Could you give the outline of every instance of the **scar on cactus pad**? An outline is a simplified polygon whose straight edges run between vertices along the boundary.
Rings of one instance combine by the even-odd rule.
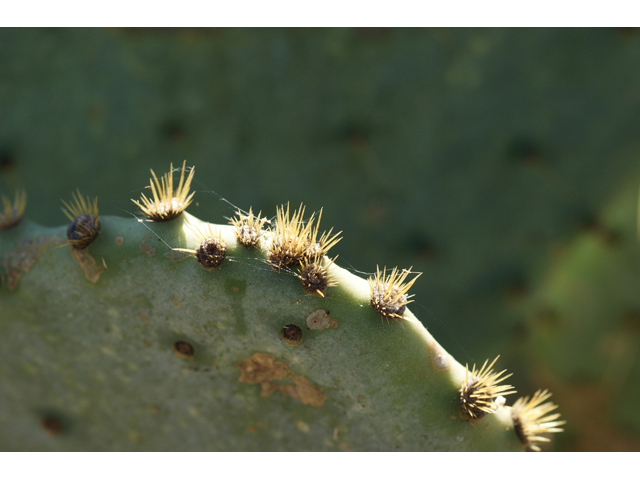
[[[159,222],[167,221],[177,217],[188,207],[192,200],[194,192],[189,193],[190,186],[196,169],[192,168],[186,180],[184,178],[186,166],[186,159],[183,163],[179,184],[177,189],[174,194],[173,183],[173,164],[170,165],[170,171],[161,177],[160,182],[152,169],[151,173],[154,179],[150,179],[150,186],[146,188],[151,189],[153,196],[153,200],[151,200],[142,193],[140,201],[132,200],[142,211],[145,216],[152,221]]]
[[[70,205],[63,201],[64,208],[61,209],[72,222],[67,229],[67,234],[68,244],[75,249],[82,250],[92,243],[98,235],[100,231],[100,224],[97,203],[97,196],[92,202],[88,197],[85,199],[78,190],[77,195],[72,194],[73,201]]]
[[[291,345],[299,345],[302,341],[302,330],[297,325],[293,324],[289,324],[284,326],[281,332],[281,336],[282,340]]]
[[[486,360],[482,368],[478,371],[474,365],[470,373],[467,365],[465,369],[465,379],[459,391],[459,407],[462,417],[469,422],[480,420],[489,413],[494,413],[502,402],[497,402],[496,397],[516,393],[512,386],[508,385],[499,385],[499,383],[513,375],[511,374],[502,377],[506,370],[499,373],[494,373],[492,368],[499,356],[494,359],[492,363],[487,367],[488,360]]]
[[[2,199],[3,209],[0,213],[0,230],[8,229],[18,224],[21,220],[24,214],[27,198],[25,190],[17,190],[13,204],[3,194]]]
[[[285,273],[278,280],[278,292],[290,292],[286,297],[268,300],[269,306],[278,302],[300,306],[283,312],[267,337],[276,342],[267,348],[252,349],[227,364],[241,371],[238,382],[261,385],[259,389],[251,387],[250,395],[267,398],[277,391],[293,403],[287,411],[296,409],[297,402],[303,406],[330,407],[338,400],[340,388],[365,388],[357,383],[338,386],[329,369],[323,370],[322,375],[305,364],[307,354],[312,353],[322,360],[324,351],[317,350],[320,339],[329,346],[338,338],[357,345],[357,337],[349,334],[355,328],[392,342],[402,335],[401,351],[421,356],[425,371],[418,371],[409,383],[424,392],[434,379],[425,373],[430,370],[440,382],[428,400],[436,406],[439,390],[448,406],[457,399],[461,418],[433,410],[436,417],[420,425],[430,430],[433,426],[430,422],[458,420],[456,428],[470,428],[485,417],[484,426],[498,429],[508,437],[498,449],[510,444],[537,451],[539,442],[549,441],[544,434],[562,431],[555,404],[546,401],[551,395],[546,391],[539,391],[531,398],[519,399],[513,407],[505,407],[504,396],[514,393],[512,386],[500,384],[510,376],[492,370],[498,358],[489,364],[487,359],[480,369],[463,367],[435,341],[407,308],[412,301],[409,291],[421,273],[395,267],[388,274],[386,266],[365,280],[335,265],[336,256],[331,260],[326,253],[342,239],[331,230],[320,234],[321,211],[304,219],[305,205],[291,212],[288,204],[276,207],[276,219],[273,224],[261,216],[238,209],[230,227],[203,222],[187,214],[180,216],[191,202],[195,192],[188,192],[195,172],[183,162],[178,189],[173,188],[173,167],[159,179],[152,170],[152,201],[144,195],[136,203],[151,221],[162,222],[181,216],[180,221],[156,229],[168,231],[176,225],[185,233],[189,248],[170,249],[189,253],[206,269],[216,268],[227,257],[227,242],[234,261],[211,277],[212,285],[224,285],[226,273],[233,271],[239,281],[243,278],[246,262],[257,262],[262,279],[253,283],[251,290],[264,290],[260,298],[269,299],[273,293],[269,276],[277,277],[263,265],[268,263],[272,271]],[[100,250],[101,244],[84,251],[101,229],[96,198],[92,201],[78,192],[63,210],[72,222],[67,233],[73,256],[83,267],[87,278],[95,284],[100,272],[91,277],[85,267],[92,258],[87,250]],[[202,363],[204,355],[196,356],[192,343],[175,340],[165,351],[172,359],[172,364],[187,368],[196,358]],[[22,215],[27,196],[21,191],[12,206],[3,196],[4,213],[0,212],[0,220]],[[110,229],[120,253],[127,247],[113,219],[106,216],[102,229]],[[253,313],[259,333],[263,331],[269,315]],[[169,255],[144,257],[141,261],[146,269]],[[368,339],[361,354],[375,354],[375,347]],[[400,322],[407,329],[394,329],[389,320]],[[236,314],[225,313],[220,318],[221,325]],[[306,314],[306,334],[297,324],[304,318]],[[387,384],[391,380],[382,372],[374,372]],[[236,241],[246,249],[259,247],[254,253],[235,246]],[[327,287],[334,287],[339,294],[327,295]],[[21,254],[17,250],[5,254],[5,265],[9,256]],[[292,298],[289,288],[301,289]],[[295,276],[302,286],[290,281],[289,276]],[[365,405],[358,405],[354,412],[358,413]],[[139,313],[144,322],[150,322],[143,314]],[[377,322],[378,315],[388,322]],[[313,307],[300,311],[304,305]],[[105,258],[110,261],[107,248]]]
[[[41,419],[41,425],[45,432],[51,436],[56,436],[60,434],[63,430],[62,426],[60,422],[57,418],[53,416],[47,415]]]
[[[176,341],[172,346],[172,350],[175,355],[181,358],[186,359],[192,359],[194,356],[194,349],[192,345],[187,342],[183,341]]]

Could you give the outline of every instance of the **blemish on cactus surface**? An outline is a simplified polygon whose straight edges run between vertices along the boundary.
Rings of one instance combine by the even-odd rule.
[[[482,419],[486,414],[496,412],[497,406],[493,400],[500,395],[502,396],[516,393],[512,386],[508,385],[499,385],[499,383],[510,377],[512,374],[504,375],[506,369],[499,373],[493,372],[492,368],[499,356],[494,359],[492,363],[487,367],[488,359],[484,362],[483,366],[480,370],[476,370],[475,363],[470,373],[467,365],[465,369],[465,379],[459,391],[459,407],[462,417],[469,422]]]
[[[252,208],[250,207],[248,215],[243,215],[240,210],[237,210],[236,217],[233,217],[230,222],[235,228],[235,233],[239,243],[245,248],[250,249],[256,246],[259,242],[263,232],[263,226],[267,219],[260,217],[261,213],[260,211],[255,218],[252,212]]]
[[[282,340],[291,345],[299,345],[302,341],[302,330],[297,325],[293,324],[289,324],[284,326],[281,332],[281,336]]]
[[[310,428],[308,424],[301,420],[299,420],[296,422],[296,426],[299,431],[303,433],[308,433],[310,432]]]
[[[327,254],[330,248],[331,248],[341,240],[341,236],[339,239],[338,236],[343,232],[338,232],[332,236],[333,227],[328,232],[324,232],[318,240],[318,234],[322,213],[322,208],[320,211],[314,228],[310,235],[305,253],[305,258],[310,262],[314,263],[323,256]],[[311,227],[313,216],[309,223],[309,227]]]
[[[408,291],[422,273],[420,273],[411,280],[405,283],[406,278],[411,273],[411,267],[400,272],[395,266],[389,275],[386,274],[386,266],[381,273],[378,265],[375,277],[369,277],[368,281],[370,286],[371,296],[371,304],[376,311],[383,317],[387,319],[401,319],[406,309],[406,304],[413,302],[407,294]]]
[[[302,219],[305,208],[303,204],[290,215],[289,210],[289,204],[287,204],[286,213],[283,206],[277,208],[276,222],[269,248],[268,256],[273,270],[278,271],[284,267],[294,264],[299,264],[305,256],[307,250],[309,233],[312,225],[313,218],[305,225]]]
[[[430,364],[433,370],[438,373],[442,373],[448,371],[450,366],[449,354],[446,352],[434,341],[429,346],[429,354]]]
[[[543,403],[552,396],[547,390],[542,391],[538,389],[530,401],[528,396],[518,399],[514,404],[511,410],[511,414],[515,431],[519,439],[523,446],[530,450],[536,451],[540,451],[539,442],[549,442],[550,438],[540,435],[548,433],[562,432],[564,430],[560,426],[567,422],[556,420],[560,417],[560,413],[548,414],[558,407],[552,402]]]
[[[26,206],[27,197],[26,195],[26,191],[22,190],[16,190],[14,202],[12,203],[3,194],[2,199],[3,208],[0,212],[0,230],[4,230],[12,227],[18,224],[23,217]]]
[[[176,341],[172,346],[172,350],[174,354],[181,358],[186,359],[190,359],[194,357],[194,349],[190,343],[183,341]]]
[[[195,192],[189,193],[190,186],[196,169],[192,168],[185,182],[186,159],[182,166],[179,184],[175,192],[173,186],[173,166],[171,163],[169,173],[164,174],[159,181],[152,169],[151,173],[154,179],[150,179],[150,186],[153,196],[153,201],[141,193],[140,201],[132,200],[141,210],[146,217],[151,220],[157,222],[167,221],[175,218],[181,214],[189,205],[192,201],[193,196]]]
[[[59,244],[60,240],[55,237],[42,236],[35,239],[27,238],[22,239],[18,242],[19,248],[11,251],[6,254],[3,261],[4,268],[6,273],[7,283],[9,290],[13,290],[17,285],[21,277],[30,270],[39,259],[41,254],[50,248]]]
[[[261,384],[260,397],[267,397],[277,390],[284,396],[290,396],[297,399],[305,405],[321,406],[327,398],[322,392],[322,388],[315,385],[304,377],[296,375],[289,369],[287,365],[276,360],[274,356],[263,353],[256,353],[250,357],[241,361],[236,366],[242,371],[238,381],[250,384]],[[292,380],[296,384],[274,382],[286,378]]]
[[[91,201],[89,197],[83,198],[78,189],[77,194],[72,193],[73,201],[70,205],[63,201],[62,202],[64,206],[61,211],[73,222],[67,228],[67,234],[68,244],[75,249],[83,249],[90,245],[98,235],[100,230],[100,224],[96,197]]]
[[[117,236],[114,242],[116,246],[122,246],[124,243],[124,237],[120,236]]]
[[[63,431],[63,427],[58,419],[52,416],[46,416],[41,419],[41,425],[45,432],[52,436],[57,436]]]
[[[318,309],[310,314],[306,319],[307,327],[312,330],[321,330],[329,328],[337,328],[338,324],[335,318],[330,317],[330,312],[322,309]]]
[[[327,288],[336,286],[337,282],[333,278],[329,271],[335,259],[329,260],[327,265],[322,265],[323,260],[317,259],[311,264],[306,258],[302,264],[297,275],[296,275],[300,280],[304,290],[312,294],[316,294],[324,297],[324,293]]]
[[[86,279],[93,283],[97,283],[103,271],[107,268],[104,260],[99,264],[90,253],[85,250],[72,249],[71,253],[73,258],[83,270]]]
[[[172,250],[184,252],[194,255],[199,264],[208,269],[216,268],[224,260],[226,253],[226,245],[219,231],[212,229],[208,222],[204,232],[195,227],[191,227],[200,243],[195,250],[178,248]]]
[[[156,249],[152,245],[148,243],[149,238],[148,234],[145,239],[141,244],[140,242],[139,248],[140,252],[150,257],[154,257],[156,254]]]
[[[183,261],[188,258],[189,258],[193,256],[187,253],[175,250],[171,250],[171,251],[165,253],[164,256],[173,262],[179,262]]]

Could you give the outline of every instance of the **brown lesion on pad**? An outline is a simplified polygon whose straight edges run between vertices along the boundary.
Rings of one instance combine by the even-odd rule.
[[[187,342],[183,341],[176,341],[172,346],[172,350],[175,355],[181,358],[186,359],[190,359],[194,357],[194,349],[192,345]]]
[[[83,270],[85,275],[86,279],[93,283],[97,283],[101,274],[106,268],[106,264],[103,259],[99,264],[88,251],[71,248],[71,254],[73,258]]]
[[[154,257],[156,254],[156,250],[153,246],[146,242],[149,240],[149,235],[147,235],[144,240],[139,246],[140,251],[146,255],[150,257]]]
[[[337,320],[334,318],[329,316],[329,310],[319,309],[309,314],[306,320],[308,329],[315,330],[319,330],[331,328],[337,328],[338,326]]]
[[[63,242],[57,237],[46,236],[42,236],[37,238],[24,238],[18,241],[19,248],[8,252],[4,257],[3,263],[6,274],[7,283],[9,290],[13,290],[16,286],[22,275],[28,272],[39,259],[41,255],[49,249],[59,245]]]
[[[170,251],[165,253],[164,256],[173,262],[180,262],[186,260],[186,259],[191,257],[191,255],[187,253],[181,252],[176,250],[172,250]]]
[[[290,345],[299,345],[302,341],[302,330],[297,325],[293,324],[285,325],[281,331],[281,339],[285,342]]]
[[[274,356],[263,353],[256,353],[250,357],[241,361],[236,366],[242,371],[238,381],[250,384],[261,384],[260,397],[267,397],[278,390],[282,395],[296,398],[305,405],[321,406],[327,398],[322,392],[322,388],[315,385],[304,377],[296,375],[283,363],[276,360]],[[291,379],[295,384],[281,382],[275,383],[276,380]]]
[[[448,371],[451,363],[449,354],[434,340],[429,343],[428,348],[429,355],[430,365],[433,371],[437,373],[443,373]]]
[[[63,427],[58,419],[52,416],[48,416],[41,418],[41,425],[45,432],[52,436],[57,436],[63,431]]]

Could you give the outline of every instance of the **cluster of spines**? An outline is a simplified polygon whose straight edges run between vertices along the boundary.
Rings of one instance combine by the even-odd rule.
[[[4,230],[12,227],[18,224],[23,217],[26,206],[27,197],[25,190],[20,189],[15,192],[15,198],[12,204],[9,199],[3,195],[1,198],[2,200],[3,208],[0,212],[0,230]]]
[[[136,200],[131,199],[141,210],[146,217],[151,220],[157,222],[167,221],[176,218],[191,204],[194,192],[189,193],[191,183],[196,169],[192,168],[185,182],[186,159],[181,169],[181,173],[178,187],[174,193],[173,182],[173,164],[170,165],[170,172],[165,174],[159,180],[152,169],[150,170],[153,177],[150,181],[150,186],[153,196],[153,201],[141,193],[140,202]]]
[[[100,231],[100,225],[97,202],[97,196],[92,200],[88,197],[83,197],[78,190],[76,194],[72,193],[73,202],[69,203],[62,201],[63,205],[62,211],[71,221],[67,229],[67,243],[73,248],[79,250],[83,249],[90,245],[96,238]]]
[[[304,254],[304,257],[307,262],[311,262],[327,255],[328,251],[339,242],[342,238],[338,236],[343,232],[341,232],[332,235],[333,227],[327,232],[324,232],[318,239],[319,227],[323,210],[321,209],[313,230],[310,234]],[[309,223],[310,226],[313,221],[313,215]]]
[[[302,263],[296,276],[300,279],[303,289],[309,293],[318,295],[324,297],[325,290],[329,287],[336,287],[337,283],[331,274],[331,269],[337,256],[332,259],[325,259],[324,257],[314,258],[312,263],[306,258]]]
[[[308,239],[312,225],[313,217],[305,225],[303,218],[305,207],[301,204],[299,210],[294,210],[290,217],[289,203],[285,210],[283,206],[276,208],[276,219],[271,238],[268,255],[272,270],[279,271],[284,267],[300,264],[305,257],[309,243]]]
[[[496,373],[491,369],[499,357],[498,355],[489,366],[487,366],[488,360],[485,361],[481,369],[477,371],[475,363],[470,373],[467,365],[465,368],[465,379],[459,391],[459,407],[462,417],[469,422],[473,422],[481,419],[488,414],[495,412],[502,402],[497,401],[498,398],[511,394],[516,393],[512,386],[508,385],[501,385],[499,384],[513,374],[504,375],[506,370]]]
[[[560,426],[565,424],[565,421],[559,421],[560,413],[548,414],[558,407],[552,402],[543,403],[551,397],[551,393],[546,390],[542,391],[538,389],[530,400],[528,397],[519,398],[512,407],[511,414],[515,431],[522,445],[526,448],[533,451],[540,451],[540,447],[536,444],[539,442],[549,442],[550,438],[540,435],[544,434],[561,432],[564,430]]]
[[[511,376],[511,374],[505,375],[506,369],[496,374],[492,369],[499,357],[498,355],[487,367],[488,360],[484,362],[481,369],[477,370],[475,364],[470,372],[467,365],[465,371],[465,379],[459,390],[459,408],[461,416],[473,425],[487,415],[495,412],[505,404],[504,396],[516,393],[510,385],[499,384]],[[511,416],[515,432],[522,445],[527,449],[533,451],[540,451],[539,442],[549,442],[550,439],[541,435],[551,433],[562,432],[561,426],[567,422],[558,420],[560,413],[548,414],[558,407],[551,402],[543,403],[551,397],[551,392],[538,390],[530,400],[529,397],[519,398],[511,408]]]
[[[242,246],[248,249],[253,248],[259,244],[263,231],[263,227],[267,219],[265,218],[261,218],[261,213],[260,211],[256,217],[253,214],[251,206],[247,215],[243,215],[241,211],[238,209],[236,216],[231,219],[230,223],[234,226],[234,230],[237,240]]]
[[[378,265],[375,277],[369,277],[368,281],[370,288],[371,304],[376,311],[384,318],[398,320],[402,317],[406,309],[406,305],[412,302],[411,295],[407,295],[410,288],[421,274],[421,272],[408,282],[406,281],[407,277],[411,272],[411,268],[399,271],[395,266],[388,276],[386,272],[386,266],[381,273]]]
[[[190,249],[176,248],[174,250],[186,252],[192,254],[196,259],[199,264],[208,269],[213,269],[222,263],[226,255],[226,244],[220,233],[217,229],[212,228],[211,224],[207,223],[204,232],[196,227],[189,226],[194,231],[196,238],[200,241],[195,250]]]
[[[293,264],[299,267],[297,276],[307,292],[324,296],[325,289],[336,285],[329,271],[335,260],[326,258],[327,251],[342,239],[331,229],[318,237],[321,211],[316,222],[314,213],[307,222],[303,221],[305,207],[302,205],[290,215],[288,203],[285,212],[284,205],[277,209],[275,226],[271,231],[271,241],[267,251],[272,270],[278,271]],[[515,393],[512,386],[499,384],[511,376],[504,370],[495,374],[493,367],[499,356],[488,365],[488,359],[479,370],[474,365],[470,372],[466,365],[465,379],[459,390],[459,409],[462,417],[473,424],[504,405],[504,396]],[[558,407],[551,402],[544,403],[551,395],[547,390],[539,391],[532,396],[518,399],[512,407],[511,414],[515,432],[523,446],[529,450],[540,451],[537,443],[550,441],[543,434],[563,431],[559,413],[549,414]],[[166,221],[178,217],[191,202],[194,192],[188,193],[194,173],[193,167],[185,182],[186,161],[183,163],[179,185],[174,195],[172,169],[159,180],[151,169],[153,180],[150,185],[153,195],[153,202],[142,193],[141,202],[133,200],[151,221]],[[398,320],[402,318],[411,297],[408,292],[421,273],[406,282],[411,269],[392,269],[388,276],[386,267],[381,271],[378,266],[376,275],[369,278],[371,305],[383,318]],[[63,201],[63,212],[72,221],[67,230],[68,244],[77,249],[84,249],[96,238],[100,230],[97,199],[84,198],[78,190],[70,204]],[[200,242],[196,249],[173,249],[190,253],[207,269],[217,267],[226,256],[226,245],[219,231],[207,224],[204,232],[192,227]],[[244,248],[253,248],[259,244],[266,219],[253,215],[251,208],[246,216],[239,211],[230,223],[234,226],[238,241]],[[13,205],[3,195],[2,200],[4,211],[0,211],[0,230],[16,225],[22,218],[26,204],[26,192],[18,191]],[[289,324],[283,330],[282,339],[293,345],[301,342],[300,328]]]
[[[340,233],[332,234],[333,228],[319,236],[319,227],[322,214],[321,210],[316,221],[315,214],[305,223],[303,219],[305,208],[303,204],[290,215],[289,203],[285,210],[284,206],[277,207],[275,226],[271,232],[271,241],[268,252],[268,256],[272,270],[279,271],[284,268],[293,265],[299,267],[296,275],[300,280],[304,290],[309,293],[324,296],[326,289],[338,285],[333,277],[330,270],[334,260],[327,260],[325,256],[331,248],[341,240]]]

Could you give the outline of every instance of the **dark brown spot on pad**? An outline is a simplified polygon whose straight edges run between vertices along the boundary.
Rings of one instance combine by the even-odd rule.
[[[41,419],[41,426],[48,434],[52,436],[56,436],[60,434],[63,430],[62,426],[60,422],[57,418],[50,416],[46,416]]]
[[[282,340],[291,345],[299,345],[302,341],[302,330],[297,325],[293,324],[289,324],[284,326],[281,332],[281,336]]]
[[[322,392],[322,388],[315,385],[305,378],[294,374],[287,365],[276,360],[274,356],[263,353],[256,353],[250,357],[243,360],[236,365],[241,371],[239,381],[250,384],[261,384],[260,397],[267,397],[278,390],[282,395],[296,398],[305,405],[321,406],[327,398]],[[275,383],[274,380],[280,380],[286,377],[296,384],[284,383]]]
[[[97,283],[102,272],[106,269],[106,265],[103,263],[98,264],[92,255],[88,251],[71,247],[71,254],[74,259],[82,269],[87,280],[93,283]]]
[[[16,286],[21,276],[29,271],[32,267],[39,259],[41,254],[60,243],[60,239],[56,237],[43,236],[35,239],[23,238],[17,243],[20,247],[7,253],[4,258],[3,263],[6,272],[7,284],[9,290],[13,290]]]
[[[194,350],[191,344],[184,341],[178,341],[173,344],[172,349],[173,353],[179,357],[186,359],[190,359],[194,357]]]

